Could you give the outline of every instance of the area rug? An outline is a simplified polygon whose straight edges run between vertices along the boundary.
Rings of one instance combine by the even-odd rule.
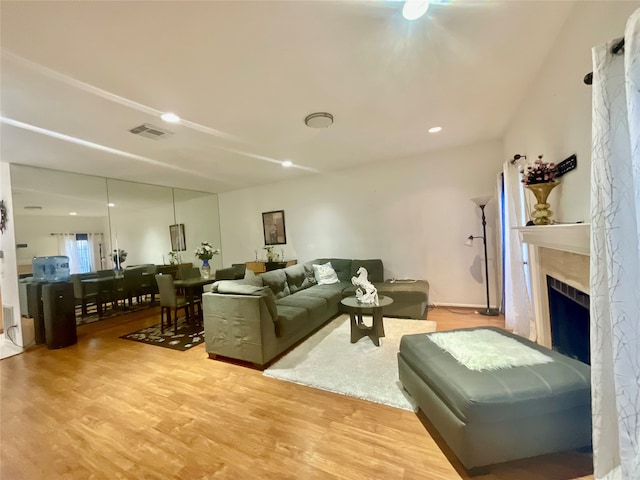
[[[173,328],[165,328],[164,334],[160,331],[160,323],[129,334],[120,337],[120,338],[181,351],[185,351],[204,342],[204,329],[202,326],[180,325],[177,334],[174,334]]]
[[[414,401],[403,388],[398,377],[397,354],[401,337],[410,334],[435,332],[437,324],[433,321],[384,318],[384,328],[386,336],[380,339],[380,347],[376,347],[368,337],[361,338],[354,344],[350,343],[349,315],[341,315],[316,333],[262,373],[267,376],[399,408],[412,411],[417,411]]]

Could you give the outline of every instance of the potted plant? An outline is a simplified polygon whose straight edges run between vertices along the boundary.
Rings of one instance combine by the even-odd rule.
[[[210,274],[210,268],[209,261],[213,256],[220,253],[220,249],[215,248],[214,249],[210,243],[205,241],[206,242],[201,242],[200,246],[197,247],[195,251],[195,256],[203,262],[202,269],[202,274],[204,278],[209,278]]]
[[[121,249],[114,249],[112,253],[112,259],[115,265],[115,270],[121,270],[121,266],[126,260],[128,254],[125,250]]]
[[[522,175],[522,182],[534,195],[537,202],[535,206],[535,210],[531,213],[534,225],[548,225],[552,223],[551,218],[553,212],[549,209],[550,205],[546,202],[550,192],[560,183],[555,180],[558,172],[555,163],[542,161],[544,155],[539,155],[534,164],[526,167],[526,169],[521,171]]]

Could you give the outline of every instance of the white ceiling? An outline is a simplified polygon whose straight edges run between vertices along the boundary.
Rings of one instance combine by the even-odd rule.
[[[468,1],[434,2],[426,17],[410,23],[401,17],[402,2],[372,1],[246,1],[16,2],[3,0],[0,4],[1,38],[1,161],[212,192],[221,192],[307,174],[419,155],[424,152],[500,137],[537,73],[574,3],[567,1]],[[169,138],[151,140],[132,135],[128,130],[145,122],[175,132]],[[303,124],[304,116],[317,111],[332,112],[336,121],[329,129],[310,129]],[[188,122],[176,126],[162,122],[158,114],[172,110]],[[279,162],[290,158],[296,166],[285,170]],[[428,127],[442,125],[442,133],[427,134]],[[90,142],[92,146],[81,145],[68,139]],[[51,136],[51,132],[66,136],[67,140]]]

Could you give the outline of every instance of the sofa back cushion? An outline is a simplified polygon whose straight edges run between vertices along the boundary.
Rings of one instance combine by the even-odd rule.
[[[271,290],[277,299],[282,298],[290,294],[290,290],[287,281],[287,277],[283,269],[279,269],[263,273],[259,276],[262,280],[264,286],[268,286]]]
[[[336,272],[340,282],[351,282],[351,265],[352,261],[351,259],[329,258],[320,258],[309,262],[306,262],[305,265],[320,264],[325,264],[329,261]]]
[[[330,261],[324,264],[313,264],[312,267],[314,272],[314,276],[316,281],[318,285],[328,285],[332,284],[339,283],[339,280],[336,272],[332,266]]]
[[[312,268],[303,264],[297,264],[283,269],[286,275],[289,288],[291,294],[295,293],[298,291],[308,288],[316,283]]]
[[[351,266],[351,277],[357,276],[357,272],[360,267],[364,267],[368,273],[368,280],[373,283],[378,282],[380,283],[384,281],[384,276],[383,265],[382,260],[378,259],[360,260],[353,259]]]

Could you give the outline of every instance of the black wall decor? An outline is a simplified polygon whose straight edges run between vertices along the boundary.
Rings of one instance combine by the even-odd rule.
[[[286,244],[286,232],[284,214],[283,210],[278,211],[262,212],[263,228],[265,245],[279,245]]]
[[[186,249],[185,233],[184,224],[175,224],[169,226],[170,230],[171,243],[171,247],[172,251],[185,251]]]
[[[577,156],[574,154],[569,157],[561,162],[557,166],[557,172],[556,177],[560,177],[568,172],[577,168]]]

